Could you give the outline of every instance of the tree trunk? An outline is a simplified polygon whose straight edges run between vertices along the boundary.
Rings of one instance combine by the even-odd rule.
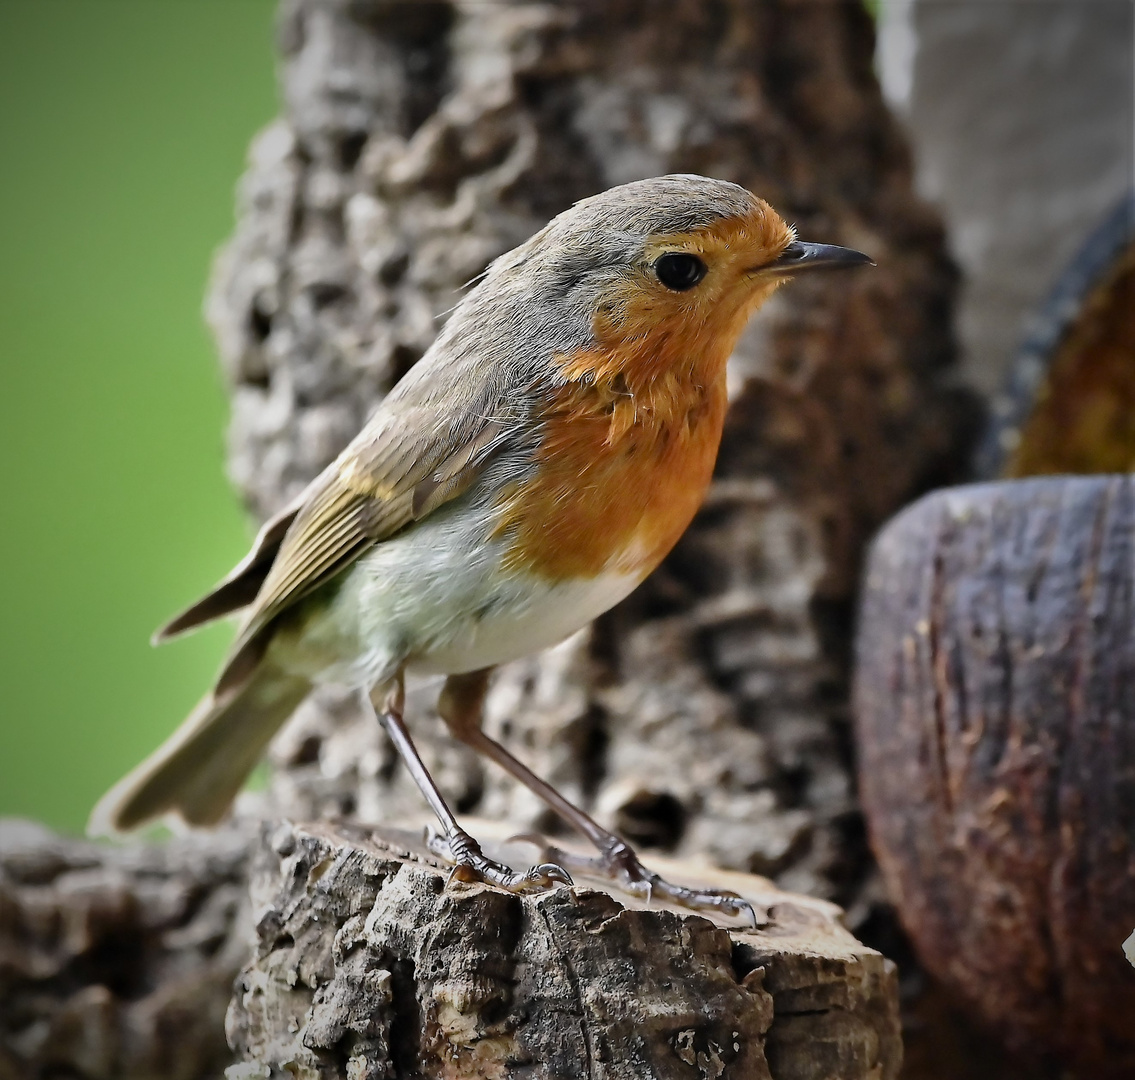
[[[162,844],[114,847],[61,837],[28,822],[0,821],[0,1080],[202,1080],[215,1078],[232,1058],[224,1039],[224,1017],[234,978],[247,957],[251,921],[246,876],[254,831],[230,829]]]
[[[253,876],[253,898],[258,917],[256,955],[239,980],[228,1018],[229,1039],[246,1062],[229,1075],[287,1077],[375,1080],[428,1076],[540,1080],[681,1080],[700,1076],[753,1080],[887,1080],[897,1076],[901,1054],[893,966],[851,938],[831,904],[781,892],[764,879],[702,872],[699,883],[737,888],[755,901],[761,930],[725,930],[690,912],[649,908],[604,891],[566,889],[519,897],[484,886],[445,882],[448,871],[429,856],[415,836],[387,828],[378,833],[343,824],[284,826],[266,829]]]

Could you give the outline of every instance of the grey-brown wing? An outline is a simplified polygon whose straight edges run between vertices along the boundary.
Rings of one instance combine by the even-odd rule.
[[[288,529],[296,517],[301,505],[301,499],[297,498],[268,520],[259,531],[247,556],[220,582],[208,593],[157,630],[151,640],[154,645],[247,607],[254,601],[267,576]]]
[[[388,538],[467,489],[503,442],[506,424],[475,409],[455,417],[452,404],[435,403],[403,407],[385,416],[380,413],[332,465],[310,485],[252,604],[216,689],[219,693],[243,681],[262,656],[273,620],[291,605],[331,579],[374,544]]]

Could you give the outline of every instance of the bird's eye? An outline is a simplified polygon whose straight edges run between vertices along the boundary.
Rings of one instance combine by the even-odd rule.
[[[699,283],[707,272],[707,265],[697,256],[684,253],[669,253],[661,256],[654,262],[654,270],[660,282],[667,288],[674,291],[687,291]]]

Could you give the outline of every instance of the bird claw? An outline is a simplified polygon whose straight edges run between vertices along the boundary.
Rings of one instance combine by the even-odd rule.
[[[543,888],[551,888],[557,885],[565,885],[570,887],[574,885],[573,879],[565,868],[554,862],[545,862],[532,867],[528,872],[528,876],[535,876],[535,880],[541,882]]]
[[[534,844],[540,849],[540,858],[551,860],[552,865],[568,868],[578,873],[610,880],[630,895],[649,903],[657,899],[696,911],[706,911],[734,918],[744,918],[754,929],[761,925],[752,904],[731,890],[699,890],[672,883],[646,868],[630,846],[621,841],[611,844],[596,857],[586,857],[562,850],[533,834],[523,834],[513,839]]]
[[[573,880],[563,867],[553,862],[542,862],[523,873],[516,872],[506,865],[486,857],[477,842],[468,834],[458,830],[443,835],[430,830],[426,838],[427,847],[435,854],[454,864],[446,882],[473,882],[480,881],[517,893],[544,891],[562,885],[572,886]]]

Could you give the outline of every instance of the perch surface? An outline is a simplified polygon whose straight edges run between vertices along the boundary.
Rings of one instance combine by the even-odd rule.
[[[765,879],[651,859],[665,876],[702,886],[733,889],[752,901],[760,924],[756,929],[716,924],[703,915],[636,900],[603,883],[577,880],[576,887],[522,895],[452,880],[415,831],[332,823],[295,825],[267,826],[253,872],[253,902],[257,915],[257,951],[238,982],[228,1020],[229,1039],[244,1063],[229,1070],[230,1080],[255,1076],[389,1080],[422,1076],[456,1078],[734,1078],[748,1080],[883,1080],[897,1076],[901,1055],[893,965],[851,937],[833,904],[781,891]],[[502,859],[523,849],[497,840],[485,849]],[[483,837],[493,827],[478,822],[473,828]]]

